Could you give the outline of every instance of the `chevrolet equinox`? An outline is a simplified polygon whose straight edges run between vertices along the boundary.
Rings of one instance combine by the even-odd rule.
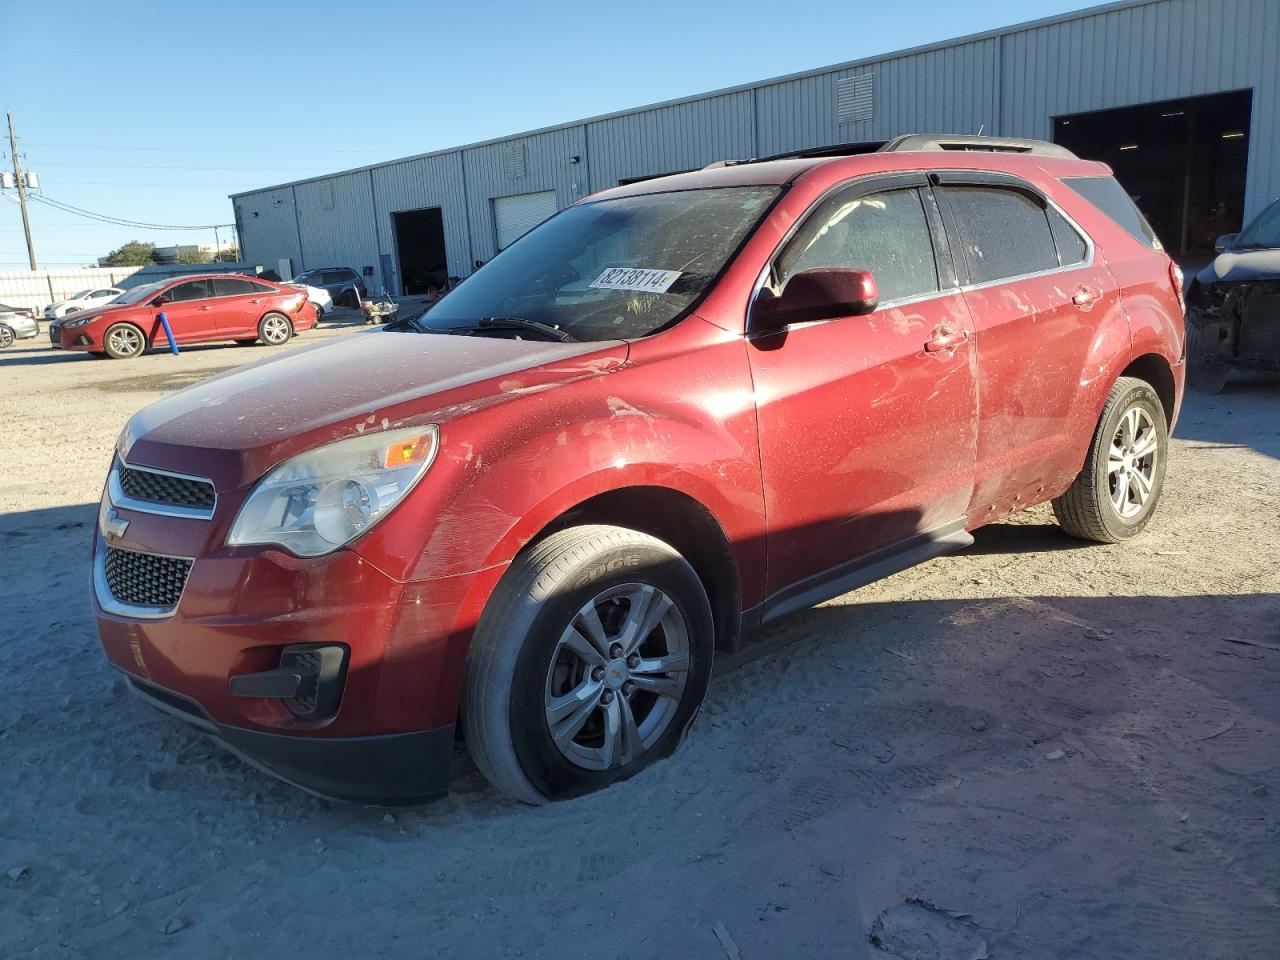
[[[632,775],[674,750],[704,699],[716,652],[731,649],[756,626],[972,542],[971,530],[1050,499],[1066,534],[1101,542],[1124,541],[1147,526],[1160,495],[1184,380],[1182,277],[1108,168],[1043,142],[907,135],[875,150],[734,163],[605,190],[571,205],[500,253],[427,313],[380,329],[298,349],[204,381],[142,409],[121,432],[102,499],[91,570],[95,611],[106,655],[141,697],[220,739],[244,758],[313,793],[355,801],[408,803],[445,793],[456,742],[464,741],[481,773],[508,795],[533,804],[583,794]]]

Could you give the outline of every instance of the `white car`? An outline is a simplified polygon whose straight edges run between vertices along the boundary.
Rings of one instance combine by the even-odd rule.
[[[84,289],[65,300],[56,302],[45,307],[43,315],[46,320],[60,319],[67,314],[106,305],[124,292],[122,288],[108,287]]]
[[[324,315],[333,309],[332,297],[327,289],[293,281],[283,281],[283,285],[289,286],[306,291],[308,299],[316,309],[316,318],[318,323]]]

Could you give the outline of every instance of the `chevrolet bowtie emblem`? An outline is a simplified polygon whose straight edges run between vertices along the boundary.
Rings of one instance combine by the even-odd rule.
[[[121,519],[114,508],[110,508],[106,513],[102,526],[103,533],[107,540],[113,541],[123,537],[129,525],[129,521]]]

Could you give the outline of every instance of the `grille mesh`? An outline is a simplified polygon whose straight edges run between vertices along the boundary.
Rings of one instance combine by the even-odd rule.
[[[113,596],[120,602],[132,605],[167,608],[176,607],[192,564],[192,560],[153,555],[107,546],[105,555],[104,571],[107,584]]]
[[[215,496],[212,484],[206,481],[183,478],[120,464],[119,477],[122,489],[130,498],[156,503],[210,510],[214,505]]]

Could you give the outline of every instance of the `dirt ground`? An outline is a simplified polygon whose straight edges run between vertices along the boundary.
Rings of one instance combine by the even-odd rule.
[[[1163,505],[1148,532],[1124,546],[1087,546],[1061,536],[1044,507],[978,533],[975,546],[780,622],[719,670],[690,739],[674,758],[605,793],[537,810],[504,801],[471,773],[445,801],[391,812],[316,801],[230,758],[204,737],[136,702],[101,657],[88,603],[88,540],[114,437],[132,412],[170,390],[265,354],[269,348],[212,347],[118,363],[56,354],[39,338],[0,353],[0,548],[3,558],[0,723],[0,957],[462,957],[650,958],[884,957],[867,939],[880,912],[917,897],[967,917],[951,922],[996,958],[1259,960],[1280,956],[1280,595],[1276,540],[1280,508],[1280,386],[1239,382],[1218,398],[1191,395],[1172,448]]]

